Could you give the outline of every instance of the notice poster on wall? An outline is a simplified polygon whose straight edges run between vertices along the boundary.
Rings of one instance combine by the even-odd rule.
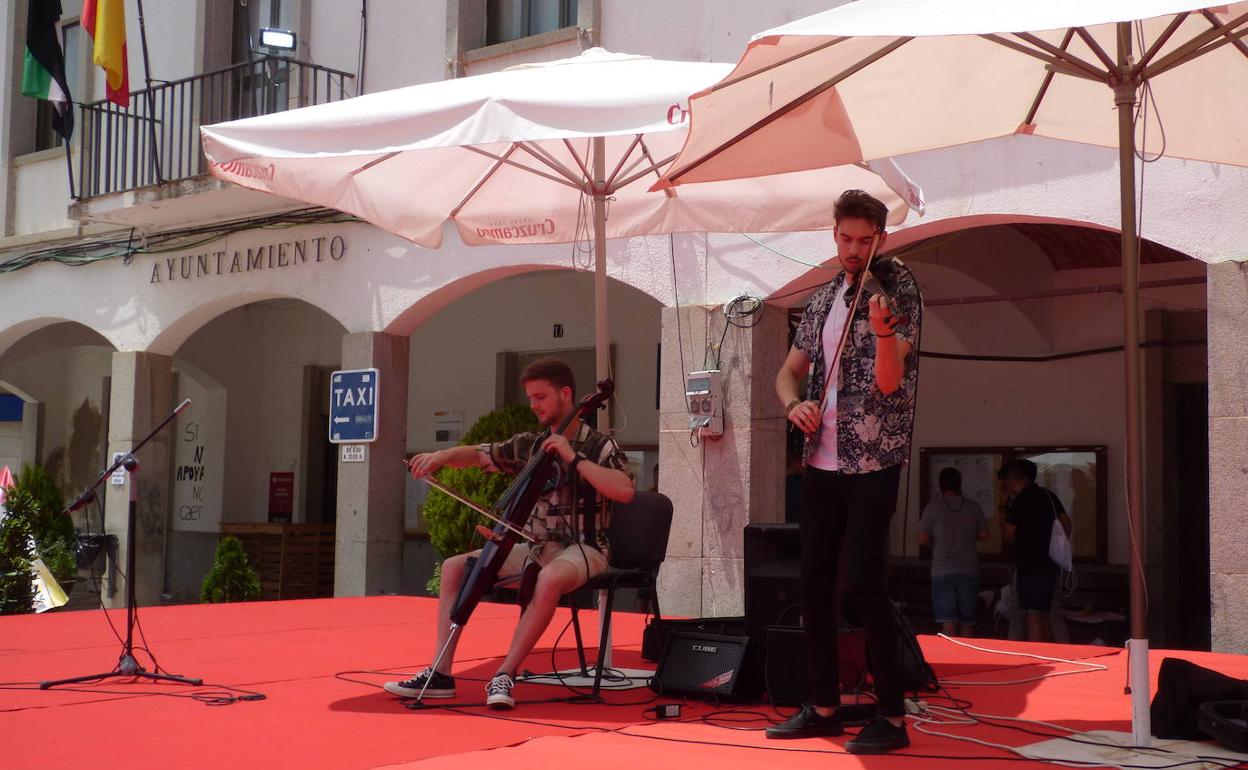
[[[268,520],[272,523],[288,523],[293,520],[294,472],[271,472],[270,476],[269,489]]]

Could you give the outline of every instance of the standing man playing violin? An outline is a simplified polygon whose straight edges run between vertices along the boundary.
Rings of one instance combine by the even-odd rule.
[[[556,455],[561,465],[560,483],[542,497],[528,521],[536,542],[513,546],[499,576],[519,576],[530,562],[540,568],[530,602],[521,617],[507,655],[486,687],[487,706],[508,710],[516,704],[512,696],[516,672],[549,624],[560,597],[607,570],[609,555],[607,536],[611,501],[628,503],[634,496],[634,484],[625,455],[613,439],[603,435],[578,418],[561,434],[520,433],[503,442],[473,446],[461,446],[413,456],[408,463],[413,478],[425,478],[443,467],[478,467],[490,472],[519,473],[535,453],[542,451]],[[576,409],[573,371],[561,359],[546,357],[529,364],[520,377],[533,412],[542,426],[553,431]],[[450,671],[458,636],[454,637],[435,671],[431,666],[407,681],[386,683],[383,689],[398,696],[436,698],[454,698],[456,685]],[[442,565],[435,649],[441,649],[450,636],[450,617],[467,569],[467,560],[481,553],[477,551],[448,558]]]
[[[834,234],[840,273],[811,297],[775,386],[788,420],[806,434],[800,503],[801,609],[811,682],[811,698],[795,716],[765,731],[770,739],[841,735],[844,729],[836,711],[840,703],[835,598],[839,558],[843,551],[848,561],[848,590],[865,630],[879,713],[845,746],[852,753],[880,753],[908,746],[897,627],[884,585],[890,520],[895,508],[901,466],[908,462],[917,382],[917,342],[922,310],[918,287],[909,271],[894,259],[872,260],[859,306],[850,320],[848,310],[873,250],[884,246],[887,207],[863,191],[849,190],[836,201]],[[847,319],[851,326],[836,368],[830,373]],[[800,382],[809,373],[808,398],[799,396]]]

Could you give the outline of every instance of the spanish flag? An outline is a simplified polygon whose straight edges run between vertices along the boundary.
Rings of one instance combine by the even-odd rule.
[[[122,107],[129,106],[129,93],[124,0],[84,0],[80,26],[93,38],[93,62],[104,69],[107,75],[106,92],[107,99]]]
[[[53,129],[66,140],[73,134],[73,112],[70,94],[65,75],[65,63],[60,32],[56,26],[61,14],[60,0],[30,0],[28,7],[28,22],[22,82],[22,94],[49,101],[54,105]],[[0,503],[5,496],[0,486]]]

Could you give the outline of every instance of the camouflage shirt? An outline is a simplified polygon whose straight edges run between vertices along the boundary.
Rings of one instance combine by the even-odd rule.
[[[896,327],[897,339],[909,342],[912,350],[906,361],[900,385],[894,393],[886,395],[876,387],[874,369],[876,339],[871,330],[866,292],[851,322],[851,331],[841,358],[839,376],[833,376],[832,387],[838,387],[836,405],[837,458],[840,472],[849,474],[868,473],[908,462],[916,401],[918,336],[923,312],[919,289],[911,273],[895,259],[881,259],[872,263],[872,272],[890,298],[894,314],[900,319]],[[843,271],[810,298],[794,338],[794,346],[803,352],[811,362],[807,399],[821,402],[826,375],[822,337],[831,306],[847,276]],[[819,444],[822,426],[807,437],[802,460],[808,461]],[[852,301],[853,292],[846,292],[846,302]]]
[[[528,529],[540,541],[548,540],[572,542],[584,541],[584,512],[591,503],[596,506],[594,517],[594,535],[590,544],[606,555],[609,549],[607,531],[610,521],[611,502],[599,494],[557,458],[560,471],[555,488],[542,496],[529,520]],[[545,434],[533,433],[520,433],[506,441],[477,446],[482,467],[486,471],[518,474],[540,446]],[[633,478],[627,458],[616,442],[583,423],[577,435],[569,441],[572,449],[599,465],[621,471]],[[571,494],[574,484],[577,494]]]

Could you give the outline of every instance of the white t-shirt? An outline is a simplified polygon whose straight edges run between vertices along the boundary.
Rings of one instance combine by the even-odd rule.
[[[837,390],[838,372],[830,369],[825,375],[829,380],[822,418],[822,425],[818,445],[808,461],[808,465],[827,471],[838,471],[837,434]],[[834,359],[849,312],[845,302],[849,281],[844,281],[832,303],[822,331],[823,359],[830,368]],[[836,367],[839,371],[839,360]]]

